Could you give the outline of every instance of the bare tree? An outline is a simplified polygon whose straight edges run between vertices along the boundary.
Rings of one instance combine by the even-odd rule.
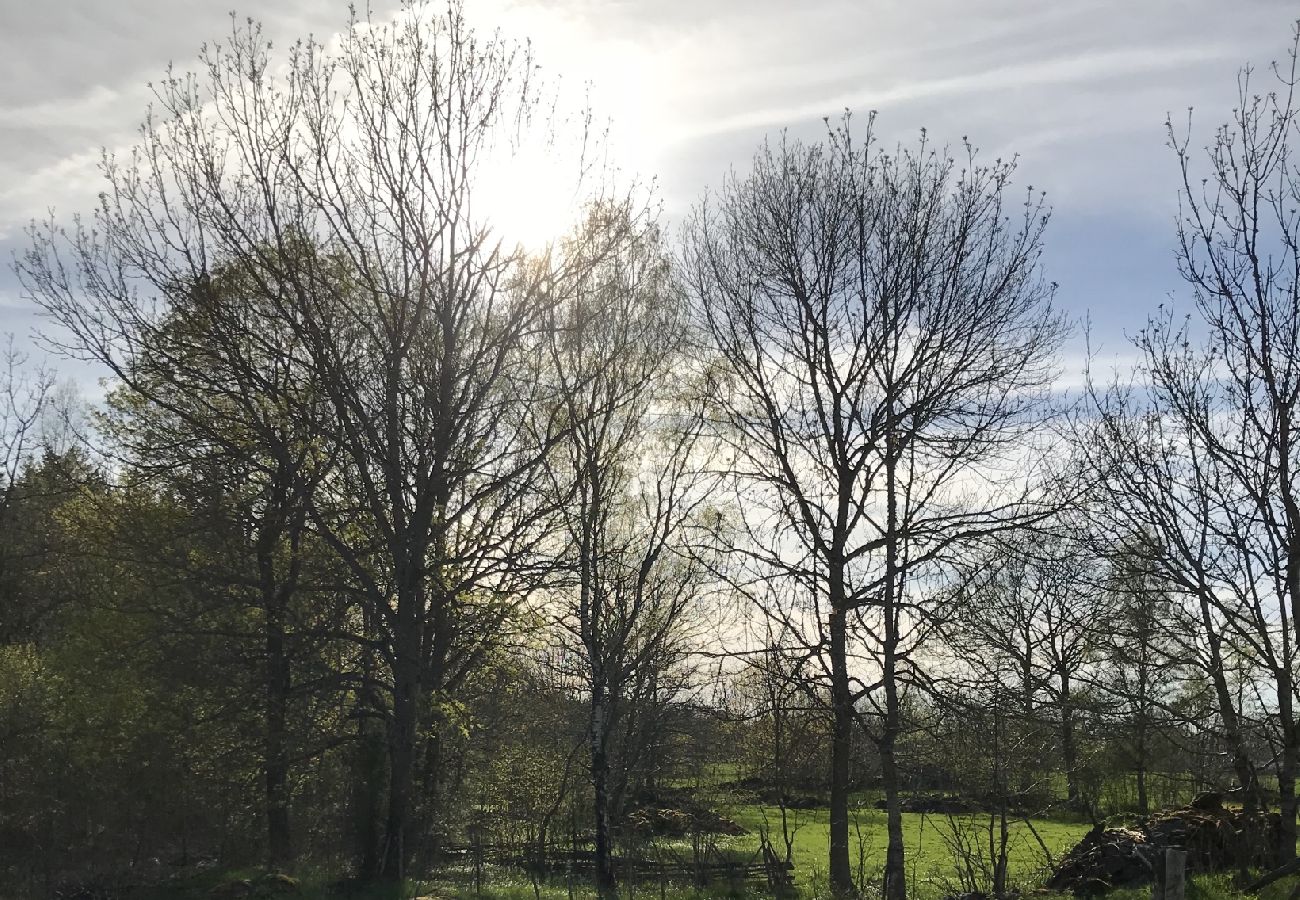
[[[0,353],[0,491],[0,516],[4,511],[4,503],[9,490],[16,481],[23,463],[37,446],[41,421],[53,384],[52,375],[43,369],[27,370],[27,356],[17,349],[12,335],[7,335]]]
[[[1099,635],[1103,664],[1096,680],[1117,714],[1119,758],[1131,761],[1135,782],[1137,811],[1146,816],[1151,810],[1150,786],[1158,744],[1169,735],[1176,718],[1173,708],[1178,684],[1188,668],[1184,649],[1187,618],[1167,589],[1147,571],[1140,555],[1132,559],[1122,550],[1112,554],[1104,585],[1114,612]]]
[[[53,385],[52,376],[43,369],[28,370],[28,356],[17,349],[12,335],[8,335],[0,347],[0,526],[9,526],[18,500],[18,486],[24,466],[39,447],[42,417],[46,414]],[[0,626],[0,641],[12,641],[25,637],[43,617],[45,610],[21,610],[15,608],[7,611]],[[21,557],[16,555],[11,541],[0,542],[0,585],[9,579]]]
[[[1247,810],[1258,810],[1264,801],[1250,744],[1248,715],[1234,685],[1235,657],[1239,626],[1267,653],[1276,653],[1265,608],[1253,604],[1250,588],[1237,589],[1246,573],[1240,569],[1241,561],[1225,550],[1215,520],[1225,499],[1212,488],[1214,474],[1202,467],[1200,455],[1189,448],[1187,436],[1173,417],[1134,414],[1139,401],[1131,394],[1113,391],[1105,396],[1094,445],[1099,471],[1106,471],[1109,521],[1121,529],[1115,541],[1128,546],[1185,607],[1194,627],[1188,631],[1189,640],[1180,655],[1196,665],[1212,685],[1218,722]]]
[[[1214,683],[1219,715],[1248,805],[1260,806],[1262,797],[1243,719],[1245,711],[1231,688],[1231,648],[1240,649],[1266,683],[1259,696],[1268,716],[1283,822],[1273,856],[1279,865],[1295,857],[1300,730],[1296,721],[1296,639],[1300,621],[1300,496],[1296,487],[1300,460],[1300,186],[1297,162],[1297,43],[1293,42],[1288,66],[1273,67],[1278,86],[1264,94],[1256,93],[1250,68],[1239,76],[1239,102],[1229,122],[1218,129],[1201,162],[1191,147],[1191,127],[1168,129],[1182,175],[1178,224],[1178,268],[1190,289],[1187,303],[1163,306],[1134,341],[1142,357],[1133,385],[1095,389],[1100,470],[1109,474],[1110,500],[1127,532],[1126,546],[1144,549],[1142,564],[1190,605],[1197,622],[1201,665]]]
[[[1079,694],[1092,677],[1088,667],[1097,659],[1101,636],[1096,624],[1106,620],[1103,591],[1089,572],[1095,563],[1085,543],[1064,534],[1078,534],[1079,522],[1058,521],[1051,531],[1043,529],[1011,536],[989,557],[983,558],[964,586],[948,631],[950,644],[962,649],[960,656],[974,680],[1001,695],[1000,703],[1010,704],[1003,712],[1026,732],[1017,737],[1033,747],[1032,732],[1054,725],[1067,787],[1067,801],[1073,810],[1095,812],[1085,801],[1081,785],[1078,730],[1080,705]],[[1027,791],[1033,774],[1026,769],[1020,773],[1022,788]],[[1006,734],[1008,722],[999,723],[1004,741],[1018,736]],[[1035,747],[1032,756],[1040,760],[1042,747]]]
[[[686,393],[683,307],[655,226],[632,220],[626,208],[593,208],[578,244],[591,244],[591,233],[625,229],[635,233],[620,251],[589,267],[556,309],[550,352],[560,405],[572,426],[549,468],[557,492],[564,497],[565,569],[571,572],[570,602],[560,605],[559,625],[572,637],[580,664],[578,680],[589,697],[589,764],[594,796],[596,882],[602,897],[616,893],[612,861],[613,829],[637,742],[624,742],[620,773],[611,772],[612,742],[621,719],[626,735],[637,731],[629,719],[643,711],[638,689],[650,689],[682,650],[684,620],[702,586],[702,571],[687,551],[687,532],[707,497],[695,453],[702,422],[698,403],[691,403]]]
[[[368,874],[400,879],[418,835],[432,837],[433,811],[416,797],[437,798],[442,766],[438,736],[440,711],[500,630],[501,621],[537,582],[540,548],[553,512],[539,488],[543,461],[569,426],[543,379],[550,312],[580,269],[603,257],[602,247],[588,244],[582,254],[529,256],[495,229],[481,196],[490,161],[527,135],[554,133],[553,107],[536,82],[528,48],[473,32],[456,1],[439,13],[419,4],[403,9],[392,22],[351,21],[335,48],[304,41],[291,47],[282,74],[257,26],[237,26],[228,45],[205,48],[201,76],[170,76],[155,88],[160,114],[149,116],[129,160],[105,159],[106,188],[93,222],[66,235],[50,222],[21,266],[29,290],[75,337],[75,349],[124,373],[155,338],[166,309],[219,271],[234,273],[242,296],[275,322],[263,335],[288,342],[277,362],[311,376],[312,392],[264,408],[304,424],[336,460],[307,505],[309,524],[345,567],[365,623],[356,637],[374,654],[387,740],[387,809],[382,852],[364,853]],[[572,159],[575,185],[590,166],[585,152]],[[571,122],[585,141],[587,117]]]
[[[885,897],[904,897],[904,855],[896,747],[902,727],[900,691],[921,677],[914,650],[930,631],[926,592],[916,588],[964,545],[1023,520],[1028,483],[999,466],[1012,458],[1041,409],[1062,327],[1038,268],[1046,211],[1032,196],[1012,215],[1004,205],[1012,164],[979,165],[970,147],[963,165],[932,148],[924,136],[915,149],[884,154],[871,137],[855,142],[846,123],[815,145],[783,140],[761,147],[747,176],[728,179],[718,196],[700,206],[691,224],[685,252],[691,287],[720,372],[711,404],[741,501],[737,513],[750,539],[735,549],[736,568],[754,583],[774,577],[797,584],[795,608],[763,610],[802,635],[823,666],[834,720],[831,773],[830,878],[836,893],[855,892],[849,860],[848,788],[851,734],[861,714],[871,721],[889,810]],[[855,671],[853,659],[863,652],[868,659]]]
[[[760,798],[767,802],[775,801],[778,811],[783,854],[778,861],[785,867],[793,867],[793,846],[800,824],[798,810],[791,807],[794,780],[802,769],[794,758],[799,752],[816,754],[820,746],[817,734],[810,726],[824,721],[824,704],[806,694],[813,683],[801,674],[801,666],[807,662],[806,654],[792,653],[783,636],[772,632],[769,627],[762,652],[747,660],[746,686],[751,694],[749,714],[759,743],[756,773],[763,783]],[[769,842],[765,816],[763,839]]]

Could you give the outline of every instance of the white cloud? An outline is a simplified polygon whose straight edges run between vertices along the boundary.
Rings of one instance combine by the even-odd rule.
[[[615,118],[614,149],[627,168],[659,176],[669,211],[681,212],[731,164],[742,170],[761,134],[785,127],[815,137],[823,116],[880,107],[882,141],[907,140],[924,124],[942,145],[967,135],[990,156],[1020,154],[1022,178],[1047,189],[1068,244],[1051,247],[1051,259],[1071,276],[1061,300],[1075,312],[1092,305],[1099,328],[1166,282],[1170,258],[1158,251],[1138,262],[1131,248],[1135,233],[1168,230],[1174,192],[1160,126],[1166,113],[1198,105],[1198,122],[1207,129],[1232,107],[1235,69],[1246,61],[1264,64],[1285,50],[1295,10],[1292,0],[1226,4],[1211,0],[1077,0],[1065,4],[1028,0],[827,0],[798,4],[775,0],[466,0],[470,16],[511,36],[533,38],[544,76],[562,76],[568,91],[590,80],[596,109]],[[97,191],[97,148],[128,143],[149,99],[144,82],[160,75],[171,58],[184,69],[202,41],[226,34],[228,0],[20,3],[10,0],[0,57],[0,147],[0,239],[15,243],[26,220],[53,205],[64,211],[89,208]],[[280,45],[311,30],[324,40],[346,19],[345,5],[294,1],[269,12],[268,31]],[[378,2],[380,16],[396,4]]]

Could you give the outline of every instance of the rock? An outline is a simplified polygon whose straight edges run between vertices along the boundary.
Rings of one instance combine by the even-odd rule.
[[[991,895],[976,891],[952,894],[945,896],[942,900],[1018,900],[1020,892],[1014,889],[1002,895]]]
[[[115,900],[126,892],[129,888],[109,880],[96,880],[85,882],[67,883],[61,884],[54,888],[51,896],[57,900]]]
[[[933,814],[962,814],[976,811],[978,806],[960,797],[940,796],[909,797],[900,804],[902,812]]]
[[[225,882],[216,886],[209,892],[209,896],[215,900],[236,900],[236,898],[265,898],[286,896],[299,893],[300,886],[297,880],[285,874],[279,873],[267,873],[252,879],[239,879]]]
[[[712,834],[739,835],[747,833],[743,827],[731,820],[713,811],[702,807],[694,808],[641,807],[628,815],[627,820],[634,830],[644,835],[682,837],[692,834]]]

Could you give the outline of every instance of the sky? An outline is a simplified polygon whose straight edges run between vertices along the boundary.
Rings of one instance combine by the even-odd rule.
[[[742,173],[764,136],[821,137],[824,118],[878,111],[876,133],[886,146],[914,141],[923,127],[937,143],[957,144],[967,136],[985,159],[1019,157],[1017,183],[1045,190],[1054,215],[1046,237],[1045,275],[1059,284],[1058,303],[1075,319],[1088,321],[1103,358],[1123,357],[1125,339],[1160,302],[1177,302],[1181,292],[1172,254],[1178,171],[1164,131],[1167,113],[1183,124],[1192,106],[1193,147],[1203,145],[1235,105],[1238,69],[1251,62],[1265,85],[1268,62],[1285,57],[1299,7],[1291,0],[709,0],[464,0],[475,24],[532,41],[541,69],[566,91],[589,91],[597,110],[612,120],[614,150],[623,168],[656,180],[670,226],[731,169]],[[43,358],[36,335],[50,328],[21,290],[9,262],[26,246],[25,225],[52,210],[60,221],[92,206],[100,186],[97,166],[101,148],[128,149],[149,101],[148,81],[161,77],[170,61],[183,70],[192,66],[200,45],[230,31],[229,0],[0,0],[0,329]],[[280,46],[308,33],[325,39],[347,22],[346,2],[280,0],[238,12],[258,18]],[[93,385],[94,371],[53,359],[68,378]],[[372,0],[375,18],[389,15],[396,4]]]

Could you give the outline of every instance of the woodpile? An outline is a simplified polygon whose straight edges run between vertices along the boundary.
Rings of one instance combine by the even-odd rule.
[[[1126,827],[1094,827],[1058,864],[1046,885],[1050,890],[1092,894],[1153,881],[1155,863],[1166,848],[1186,849],[1188,872],[1233,870],[1266,862],[1279,829],[1277,813],[1245,815],[1241,810],[1223,807],[1217,795],[1206,795],[1185,808],[1160,813]]]

